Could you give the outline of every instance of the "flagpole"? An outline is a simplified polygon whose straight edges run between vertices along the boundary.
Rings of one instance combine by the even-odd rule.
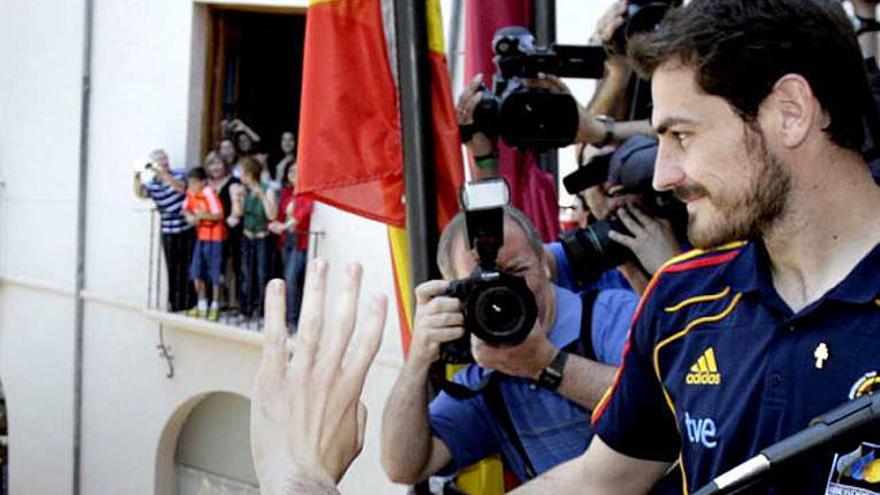
[[[411,282],[415,286],[427,280],[440,278],[435,263],[438,235],[436,200],[436,182],[434,164],[434,142],[432,129],[431,80],[429,63],[426,8],[426,0],[394,0],[398,69],[399,104],[401,117],[405,187],[406,226],[409,243]]]
[[[534,26],[536,42],[539,46],[548,47],[556,42],[556,29],[555,0],[533,0],[533,10]],[[552,174],[554,178],[554,183],[558,185],[558,150],[552,149],[536,155],[541,169]]]

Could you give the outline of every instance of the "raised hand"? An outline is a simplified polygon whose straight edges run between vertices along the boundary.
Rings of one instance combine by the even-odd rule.
[[[257,376],[251,414],[251,440],[254,463],[263,494],[278,495],[336,493],[335,486],[362,448],[367,409],[360,400],[367,372],[379,348],[387,310],[387,300],[383,295],[372,298],[367,315],[360,322],[360,330],[346,358],[357,320],[357,307],[362,270],[359,264],[348,265],[342,291],[335,297],[332,321],[325,325],[324,318],[327,264],[324,260],[315,260],[309,266],[302,310],[292,357],[286,348],[285,287],[281,280],[271,280],[266,292],[263,354]]]

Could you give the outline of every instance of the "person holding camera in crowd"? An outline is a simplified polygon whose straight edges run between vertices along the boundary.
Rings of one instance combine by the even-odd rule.
[[[417,286],[414,330],[409,355],[386,404],[382,427],[382,465],[394,482],[414,484],[436,473],[450,474],[488,456],[500,453],[508,467],[524,482],[583,451],[590,437],[589,412],[609,385],[627,332],[627,325],[618,325],[598,308],[624,307],[612,299],[628,299],[634,308],[638,298],[629,291],[608,291],[595,296],[595,305],[573,293],[550,284],[540,235],[520,211],[508,206],[503,209],[503,244],[497,254],[497,266],[502,272],[523,278],[536,303],[537,319],[521,343],[514,345],[492,345],[473,334],[463,343],[476,361],[457,374],[454,381],[473,390],[489,379],[490,385],[479,394],[459,399],[444,391],[429,403],[427,392],[429,369],[441,356],[441,347],[467,334],[462,300],[449,295],[450,280],[466,278],[478,264],[477,250],[468,249],[464,211],[458,214],[443,231],[438,249],[437,261],[445,280],[430,281]]]
[[[241,263],[240,298],[242,319],[249,320],[253,317],[254,308],[262,316],[261,309],[265,285],[268,281],[270,258],[269,221],[277,216],[277,205],[274,192],[267,183],[261,181],[262,166],[255,160],[246,156],[242,161],[242,169],[241,180],[245,189],[233,201],[233,211],[235,216],[241,219],[243,234],[241,242]]]
[[[144,199],[151,198],[159,211],[161,219],[161,240],[166,263],[168,286],[168,295],[167,310],[174,312],[182,311],[191,307],[194,301],[193,292],[188,275],[188,269],[195,239],[192,226],[184,219],[183,208],[186,191],[186,172],[182,170],[172,170],[165,150],[157,149],[150,153],[150,162],[145,169],[155,175],[149,180],[144,180],[142,170],[135,171],[133,185],[135,197]]]
[[[227,235],[224,210],[215,191],[208,183],[208,176],[203,167],[195,167],[188,172],[187,196],[183,208],[186,220],[196,228],[197,237],[190,266],[190,278],[194,283],[198,298],[197,305],[188,311],[186,315],[201,318],[207,317],[211,321],[218,321],[220,292],[223,284],[221,268],[222,260],[222,247]],[[210,279],[212,286],[212,296],[209,308],[206,281]]]

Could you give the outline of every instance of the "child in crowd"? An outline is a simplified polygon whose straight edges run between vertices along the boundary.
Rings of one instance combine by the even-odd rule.
[[[190,277],[194,282],[198,298],[197,306],[186,312],[190,316],[203,317],[208,316],[209,321],[217,321],[219,317],[219,301],[222,282],[221,270],[222,262],[222,246],[227,234],[223,207],[216,192],[207,182],[207,175],[204,167],[198,167],[188,171],[188,194],[184,204],[184,212],[186,220],[196,227],[196,241],[190,267]],[[209,276],[212,286],[212,298],[209,310],[206,290],[206,280]]]

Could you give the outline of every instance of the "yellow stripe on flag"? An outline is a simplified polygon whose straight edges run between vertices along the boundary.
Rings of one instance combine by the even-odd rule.
[[[443,28],[441,10],[439,0],[426,0],[428,39],[428,44],[429,50],[442,55],[445,53]]]
[[[413,290],[409,269],[409,253],[407,233],[405,229],[388,226],[388,235],[391,253],[393,273],[395,280],[395,288],[397,297],[401,336],[403,347],[404,356],[408,356],[409,345],[411,334],[412,310],[413,306],[412,302]]]

